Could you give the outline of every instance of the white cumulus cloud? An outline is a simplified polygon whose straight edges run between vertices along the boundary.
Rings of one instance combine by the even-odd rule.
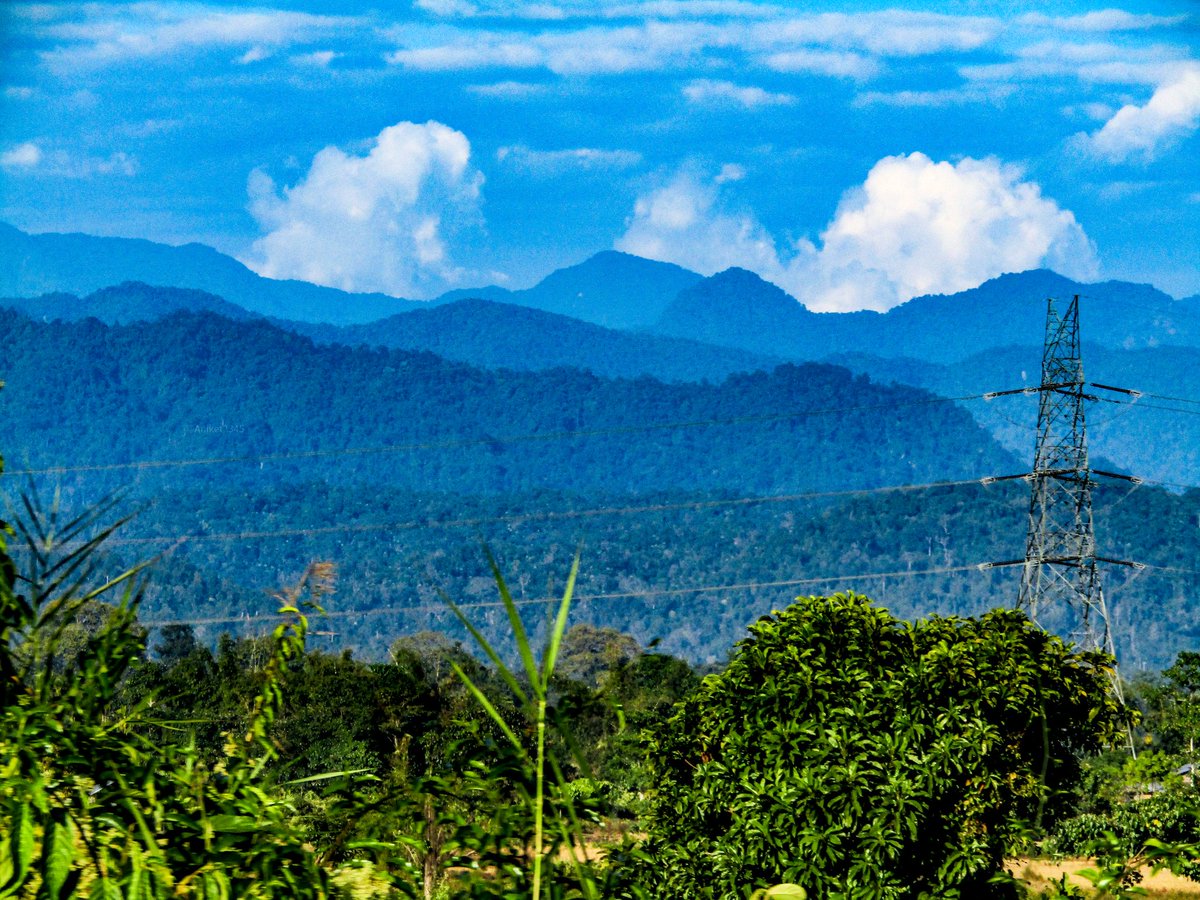
[[[1200,65],[1192,65],[1158,87],[1144,106],[1128,105],[1122,107],[1095,133],[1079,137],[1083,146],[1098,156],[1113,162],[1136,160],[1148,162],[1193,133],[1200,127]]]
[[[1039,185],[1023,179],[1022,170],[993,159],[937,162],[920,153],[884,158],[874,165],[863,184],[846,192],[817,246],[806,240],[780,245],[749,211],[733,211],[726,202],[724,182],[685,171],[638,199],[624,235],[616,243],[616,249],[678,264],[707,275],[731,266],[747,268],[783,288],[817,311],[885,310],[921,294],[958,292],[1004,273],[1046,266],[1077,279],[1095,278],[1099,268],[1094,248],[1072,213],[1042,195]]]
[[[424,124],[402,122],[382,130],[364,157],[330,146],[317,153],[306,175],[296,184],[281,190],[259,169],[249,176],[250,211],[266,234],[255,243],[247,264],[263,275],[275,278],[293,278],[352,291],[377,291],[407,297],[431,296],[459,282],[465,273],[454,264],[446,241],[456,230],[478,222],[482,175],[470,164],[470,145],[464,134],[432,120]]]
[[[749,212],[728,211],[721,193],[721,185],[737,178],[705,179],[697,171],[685,170],[678,173],[665,184],[638,198],[625,234],[615,243],[615,249],[647,258],[672,262],[706,275],[734,266],[749,269],[769,278],[777,274],[780,264],[774,240]]]
[[[1095,250],[1073,214],[1042,194],[1038,184],[1024,180],[1020,169],[994,159],[936,162],[920,153],[884,158],[875,164],[863,185],[844,194],[833,219],[822,234],[819,254],[802,287],[802,298],[810,308],[822,310],[871,308],[883,310],[920,294],[960,292],[1002,273],[1046,266],[1070,277],[1093,279],[1099,270]]]

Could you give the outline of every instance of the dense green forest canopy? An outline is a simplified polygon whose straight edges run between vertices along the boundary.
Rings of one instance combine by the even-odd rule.
[[[182,483],[239,484],[252,491],[314,473],[330,483],[358,482],[443,491],[497,492],[547,488],[632,492],[679,488],[726,488],[751,492],[847,488],[972,477],[1013,463],[964,412],[917,389],[879,386],[837,367],[809,364],[731,377],[719,384],[666,384],[650,379],[603,379],[568,368],[541,373],[487,371],[445,361],[427,353],[321,346],[260,321],[235,322],[209,314],[180,314],[139,326],[106,326],[98,322],[40,323],[8,311],[0,314],[0,342],[7,348],[1,432],[12,468],[97,467],[147,460],[251,458],[240,464],[132,469],[109,473],[113,481],[136,474],[143,494]],[[343,452],[391,446],[387,453]]]
[[[914,618],[934,613],[970,615],[1015,602],[1020,568],[977,569],[979,563],[1022,558],[1028,517],[1028,492],[1023,484],[964,485],[833,497],[750,497],[728,492],[584,495],[551,491],[496,496],[416,493],[399,489],[338,487],[317,482],[286,485],[253,497],[236,488],[172,490],[144,508],[112,543],[113,568],[167,550],[155,566],[141,615],[146,622],[194,621],[199,638],[211,647],[220,633],[253,634],[268,629],[274,587],[295,577],[312,559],[331,559],[338,567],[336,589],[311,644],[330,651],[348,646],[365,659],[382,660],[391,641],[403,634],[435,628],[466,638],[447,611],[442,593],[470,606],[490,628],[505,629],[479,547],[491,545],[532,626],[538,629],[575,551],[583,551],[575,615],[582,621],[613,628],[698,663],[720,661],[747,623],[786,604],[799,591],[853,589],[869,592],[901,618]],[[1200,516],[1200,491],[1177,494],[1147,486],[1115,485],[1096,490],[1098,547],[1101,554],[1148,563],[1146,570],[1103,569],[1121,661],[1128,671],[1162,668],[1198,638],[1192,608],[1200,557],[1195,535]],[[1070,628],[1046,609],[1047,625]]]

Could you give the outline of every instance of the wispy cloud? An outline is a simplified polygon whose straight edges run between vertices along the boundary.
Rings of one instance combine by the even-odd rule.
[[[626,169],[638,166],[642,161],[642,155],[635,151],[620,149],[576,148],[556,150],[537,150],[521,145],[499,147],[496,153],[497,162],[534,174],[556,174],[568,171],[585,171]]]
[[[787,10],[779,5],[741,0],[646,0],[641,2],[610,4],[603,5],[603,14],[610,18],[736,18],[756,19],[781,17]]]
[[[1194,133],[1200,125],[1200,63],[1158,87],[1148,101],[1141,106],[1131,104],[1123,106],[1097,132],[1077,137],[1079,144],[1095,155],[1111,162],[1139,161],[1149,162]]]
[[[560,75],[608,75],[659,70],[688,63],[699,56],[708,42],[705,37],[712,27],[695,23],[650,22],[636,26],[594,26],[529,34],[518,31],[487,31],[456,28],[448,36],[440,30],[432,34],[420,29],[402,29],[394,32],[401,43],[409,43],[387,55],[388,62],[416,71],[450,71],[494,68],[545,69]]]
[[[296,64],[304,66],[311,66],[321,68],[327,67],[340,54],[331,50],[323,50],[308,53],[295,55],[291,57],[291,61]]]
[[[918,56],[949,51],[961,51],[977,49],[1000,35],[1004,26],[999,18],[966,16],[893,9],[858,13],[828,13],[789,17],[781,21],[757,24],[748,28],[753,42],[761,46],[800,45],[867,52],[880,57]]]
[[[875,76],[884,68],[877,59],[857,52],[847,51],[805,49],[786,51],[765,55],[762,60],[772,70],[787,73],[802,73],[864,80]]]
[[[74,152],[60,148],[44,149],[39,143],[30,141],[18,144],[0,154],[0,168],[10,172],[25,172],[39,177],[81,180],[107,176],[131,177],[137,174],[139,166],[136,157],[122,151],[117,151],[105,156]]]
[[[733,105],[751,109],[794,104],[797,98],[792,94],[769,92],[756,86],[740,86],[731,82],[706,79],[696,79],[684,86],[683,93],[687,100],[698,105]]]
[[[1012,59],[1003,62],[960,66],[960,74],[968,80],[1004,83],[1016,83],[1048,79],[1067,79],[1097,83],[1156,85],[1178,74],[1192,64],[1188,47],[1168,44],[1132,45],[1102,41],[1077,41],[1054,38],[1023,45],[1016,50]]]
[[[554,3],[514,3],[509,0],[480,0],[476,2],[469,0],[414,0],[415,7],[440,18],[461,19],[468,19],[480,17],[494,17],[536,20],[556,20],[565,18],[572,14],[571,6]]]
[[[477,84],[467,85],[465,91],[485,97],[514,100],[522,100],[540,97],[548,93],[550,89],[547,85],[536,83],[508,80],[487,84]]]
[[[501,67],[544,68],[559,74],[613,74],[626,72],[677,70],[680,66],[701,60],[760,65],[777,71],[868,79],[882,70],[881,60],[976,49],[999,35],[1003,24],[994,18],[957,16],[899,10],[799,15],[771,5],[719,5],[673,7],[675,18],[650,18],[632,24],[581,22],[549,30],[490,28],[399,26],[389,32],[398,46],[388,57],[391,63],[415,70],[444,71]],[[623,6],[630,14],[648,15],[652,6]]]
[[[271,50],[338,34],[362,23],[360,19],[338,16],[325,16],[277,10],[247,11],[232,9],[207,9],[197,6],[162,3],[138,3],[127,6],[99,4],[82,7],[82,18],[45,25],[40,33],[60,44],[43,55],[47,62],[57,70],[167,57],[209,48],[244,49],[239,59],[246,62],[264,58]]]
[[[1109,32],[1134,31],[1173,26],[1186,21],[1187,15],[1165,16],[1149,14],[1136,14],[1117,9],[1105,9],[1072,16],[1051,16],[1041,13],[1028,13],[1017,18],[1017,24],[1058,31]]]
[[[42,161],[42,151],[35,142],[24,142],[9,149],[0,154],[0,167],[7,169],[30,169],[37,166]]]
[[[965,84],[957,87],[934,90],[904,90],[885,92],[874,91],[860,93],[853,102],[857,107],[876,106],[888,106],[906,108],[936,108],[983,103],[995,105],[1002,103],[1017,91],[1014,85]]]

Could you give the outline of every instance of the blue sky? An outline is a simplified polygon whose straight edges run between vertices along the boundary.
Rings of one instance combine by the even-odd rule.
[[[935,6],[699,0],[496,2],[492,0],[429,0],[371,6],[350,1],[241,5],[170,2],[6,4],[0,12],[0,218],[28,231],[71,231],[213,245],[264,274],[419,298],[455,287],[496,283],[518,288],[603,249],[616,248],[711,273],[735,264],[754,269],[816,309],[887,308],[918,293],[958,291],[1000,273],[1044,265],[1084,280],[1115,278],[1152,283],[1177,296],[1200,293],[1200,11],[1195,2],[1135,2],[1104,9],[1088,4],[949,2]]]

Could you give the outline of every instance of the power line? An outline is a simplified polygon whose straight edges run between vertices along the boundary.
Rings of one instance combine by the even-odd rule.
[[[749,506],[808,500],[828,499],[987,484],[985,478],[833,491],[816,491],[787,494],[614,507],[602,507],[579,510],[554,510],[499,516],[442,520],[432,519],[266,530],[168,535],[128,538],[113,538],[105,541],[104,546],[131,546],[168,543],[178,546],[195,541],[233,541],[287,537],[312,537],[332,534],[361,532],[467,528],[493,524],[517,524],[528,522],[563,520],[739,506]],[[14,546],[9,553],[19,553],[23,548]]]
[[[573,600],[578,603],[647,599],[670,596],[703,595],[713,596],[739,590],[754,590],[879,579],[890,579],[976,572],[995,573],[999,567],[985,568],[979,563],[917,570],[901,570],[779,580],[766,582],[747,582],[724,585],[711,585],[586,594],[576,593]],[[283,616],[273,613],[264,615],[250,614],[183,619],[179,618],[145,620],[140,623],[146,627],[162,627],[172,625],[211,625],[245,623],[264,623],[282,620]],[[447,605],[420,604],[411,606],[378,607],[364,610],[333,610],[310,616],[317,619],[367,618],[395,614],[448,612]],[[1164,577],[1176,577],[1180,575],[1200,575],[1200,569],[1195,569],[1144,564],[1137,572]],[[460,609],[500,608],[504,601],[490,601],[469,601],[457,603]],[[560,597],[548,597],[513,600],[517,606],[545,605],[560,602]]]
[[[188,543],[211,542],[232,542],[281,538],[306,538],[340,534],[387,531],[448,530],[496,525],[516,525],[527,523],[697,510],[755,506],[812,500],[835,499],[977,485],[989,487],[995,482],[989,477],[983,478],[829,491],[818,491],[655,504],[597,507],[575,510],[549,510],[498,516],[484,516],[454,519],[429,518],[417,520],[221,532],[203,532],[123,538],[115,537],[105,541],[104,547],[170,544],[169,552]],[[1140,478],[1137,484],[1192,489],[1196,486]],[[1105,509],[1111,509],[1129,497],[1130,490]],[[27,548],[16,546],[9,548],[9,553],[18,555]]]
[[[765,582],[749,582],[727,585],[713,585],[586,594],[575,594],[573,600],[578,603],[644,599],[660,597],[699,594],[715,595],[721,593],[742,590],[755,590],[863,580],[910,577],[981,571],[978,565],[971,564],[920,570],[905,570],[780,580]],[[426,605],[382,607],[365,610],[335,610],[317,614],[314,619],[340,619],[410,613],[447,612],[447,605]],[[230,624],[242,622],[270,622],[285,618],[276,613],[263,616],[228,616],[190,619],[148,620],[140,623],[147,627],[163,627],[169,625],[201,625]],[[470,601],[456,604],[462,609],[503,607],[503,600],[490,601]],[[561,597],[544,597],[533,599],[517,599],[512,602],[518,606],[541,605],[560,602]]]
[[[778,414],[653,423],[603,428],[568,430],[470,438],[458,438],[372,446],[272,453],[119,462],[76,465],[55,465],[6,470],[3,474],[10,476],[36,476],[133,470],[138,471],[228,464],[281,462],[291,460],[318,459],[509,444],[547,442],[570,439],[729,425],[766,423],[855,412],[949,403],[962,403],[982,400],[989,401],[1008,394],[1031,394],[1039,392],[1037,386],[1015,390],[949,397],[931,397],[903,402],[791,411]],[[1200,415],[1200,409],[1183,409],[1136,401],[1136,395],[1131,400],[1103,397],[1093,398],[1117,405]],[[1200,400],[1141,392],[1141,396],[1200,406]],[[1010,422],[1021,427],[1028,427],[1024,423]]]
[[[7,471],[2,474],[13,476],[27,476],[127,470],[139,470],[254,462],[270,462],[343,456],[412,452],[424,450],[551,441],[584,437],[606,436],[725,425],[765,423],[844,413],[969,401],[983,399],[984,394],[956,397],[931,396],[917,400],[811,410],[799,410],[777,414],[653,423],[602,428],[569,430],[471,438],[450,438],[442,440],[362,447],[214,457],[131,461],[118,463],[50,466]]]

